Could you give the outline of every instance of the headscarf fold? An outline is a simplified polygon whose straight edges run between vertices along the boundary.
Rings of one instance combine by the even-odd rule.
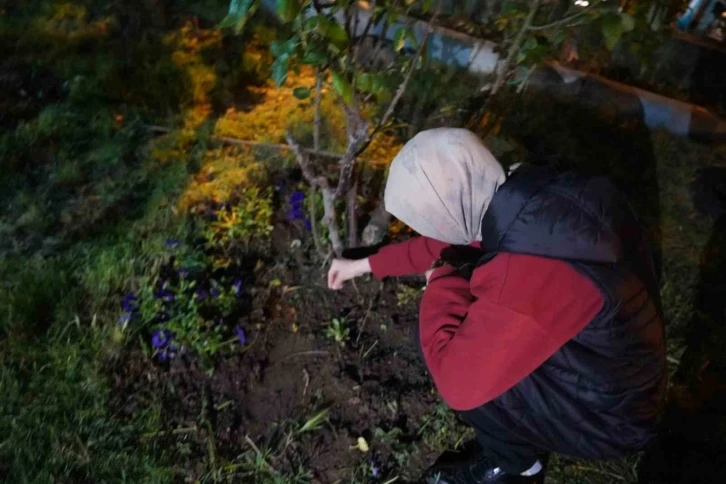
[[[477,136],[466,129],[452,128],[437,128],[419,133],[404,146],[392,162],[385,191],[385,206],[387,211],[420,234],[434,239],[456,245],[466,245],[481,239],[481,225],[482,219],[496,190],[506,179],[503,168]]]

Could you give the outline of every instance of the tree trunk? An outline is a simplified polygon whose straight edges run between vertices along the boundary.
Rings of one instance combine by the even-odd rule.
[[[335,200],[336,202],[335,190],[330,188],[322,188],[324,213],[323,223],[328,227],[329,233],[328,237],[335,253],[337,257],[342,257],[344,246],[343,242],[340,237],[340,228],[337,219],[337,214],[335,208]]]

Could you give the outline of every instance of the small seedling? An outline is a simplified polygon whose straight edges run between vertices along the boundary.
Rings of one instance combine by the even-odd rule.
[[[311,417],[302,425],[298,431],[299,434],[314,431],[321,428],[322,424],[328,419],[329,409],[324,409],[315,415]]]
[[[347,326],[347,320],[344,318],[341,319],[335,318],[329,324],[326,330],[325,334],[327,338],[335,340],[335,342],[343,346],[344,346],[349,337],[350,330]]]

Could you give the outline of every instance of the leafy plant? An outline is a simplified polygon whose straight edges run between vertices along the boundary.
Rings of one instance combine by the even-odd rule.
[[[271,221],[274,212],[272,204],[272,189],[261,190],[256,187],[240,189],[238,200],[230,205],[225,203],[216,213],[215,220],[208,225],[204,234],[208,247],[226,250],[228,248],[237,244],[248,245],[252,240],[268,236],[273,228]]]
[[[166,246],[170,253],[167,262],[162,265],[158,274],[145,277],[138,294],[130,293],[123,298],[121,304],[122,313],[117,322],[123,329],[131,325],[151,328],[150,346],[154,356],[161,361],[171,359],[184,352],[191,351],[207,360],[225,346],[231,344],[246,344],[244,329],[235,323],[242,306],[243,287],[241,279],[224,276],[216,278],[212,267],[205,265],[205,255],[197,249],[182,246],[181,242],[168,239]]]
[[[617,3],[611,3],[604,0],[577,1],[573,3],[511,0],[504,3],[502,13],[496,20],[495,25],[503,34],[506,55],[504,60],[499,64],[491,90],[493,95],[508,81],[515,83],[525,83],[527,76],[516,79],[516,72],[520,66],[530,70],[555,56],[565,40],[572,39],[585,29],[595,29],[601,36],[589,36],[588,38],[600,39],[607,50],[611,52],[626,35],[635,31],[639,32],[642,44],[643,32],[647,31],[653,39],[658,26],[655,17],[666,13],[657,0],[639,2],[625,10]],[[642,15],[644,11],[654,11],[659,13],[650,15]]]
[[[432,8],[432,2],[380,2],[367,14],[352,0],[330,3],[323,8],[316,2],[288,0],[278,0],[276,4],[278,16],[285,26],[287,37],[271,43],[270,50],[275,60],[271,67],[271,76],[279,86],[285,83],[290,69],[308,65],[316,68],[317,78],[315,86],[300,86],[292,92],[296,98],[307,98],[315,90],[316,119],[313,151],[319,151],[320,103],[324,84],[329,82],[339,99],[346,119],[347,147],[341,158],[337,177],[314,164],[308,152],[302,148],[289,131],[286,137],[306,180],[313,189],[311,200],[315,200],[317,190],[322,191],[324,214],[322,221],[328,230],[328,237],[336,254],[341,255],[344,247],[357,245],[358,238],[357,215],[357,158],[368,146],[375,135],[388,128],[397,106],[420,64],[418,60],[423,53],[431,26],[422,34],[416,34],[412,23],[403,27],[390,27],[397,29],[394,35],[394,52],[401,52],[407,45],[416,48],[414,57],[394,56],[394,62],[382,62],[380,54],[386,39],[387,30],[400,15],[405,15],[415,8],[426,15]],[[243,25],[253,8],[234,0],[230,6],[231,17],[222,25]],[[345,202],[347,244],[341,236],[340,219],[337,203],[344,198]],[[370,34],[374,26],[381,29],[379,41],[371,43]],[[367,108],[373,103],[388,103],[385,110]],[[310,224],[317,242],[317,220],[313,216]],[[317,213],[312,206],[311,215]]]
[[[325,336],[330,339],[333,340],[340,345],[344,347],[350,336],[350,330],[347,325],[347,320],[344,318],[339,319],[334,317],[329,323],[327,329],[326,327]]]

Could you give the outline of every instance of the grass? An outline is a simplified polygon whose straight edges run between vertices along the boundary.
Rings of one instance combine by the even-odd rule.
[[[167,26],[154,25],[154,12],[143,10],[135,22],[125,16],[132,8],[125,2],[105,8],[94,2],[36,1],[9,10],[0,16],[0,49],[13,73],[30,73],[19,81],[34,98],[21,106],[12,94],[0,90],[0,102],[10,110],[2,116],[0,194],[0,444],[0,479],[9,482],[176,482],[193,473],[209,483],[236,480],[273,484],[314,482],[303,460],[289,472],[276,469],[271,459],[299,440],[334,427],[323,411],[280,424],[275,438],[262,442],[248,435],[243,450],[232,459],[223,459],[213,439],[207,436],[203,472],[188,468],[186,457],[194,451],[184,438],[185,432],[211,436],[205,414],[191,427],[169,429],[163,417],[161,396],[151,394],[143,410],[126,415],[115,397],[111,369],[139,344],[137,335],[118,328],[119,297],[159,272],[166,238],[181,238],[191,230],[186,213],[209,197],[224,201],[241,182],[262,180],[269,152],[211,147],[207,136],[212,133],[279,142],[286,122],[298,116],[298,129],[309,131],[309,112],[285,90],[275,91],[263,84],[265,51],[253,48],[240,64],[248,38],[235,43],[188,22],[188,13],[169,7]],[[652,240],[662,255],[662,294],[666,317],[671,373],[678,374],[695,313],[702,252],[710,236],[713,221],[695,213],[687,187],[699,167],[723,163],[725,150],[660,133],[650,133],[628,120],[601,119],[578,107],[566,110],[546,100],[521,97],[501,103],[505,116],[497,125],[499,146],[517,147],[501,154],[504,161],[515,161],[522,151],[562,154],[579,168],[608,171],[624,188],[648,224]],[[407,478],[406,464],[427,452],[458,448],[472,433],[441,403],[419,423],[416,443],[403,439],[393,430],[376,430],[375,438],[390,448],[398,465],[382,481]],[[637,482],[638,457],[615,463],[576,462],[554,455],[548,483]],[[385,161],[400,143],[393,137],[383,137],[371,148],[370,160]],[[349,472],[351,483],[373,482],[371,463],[364,458]],[[210,2],[191,2],[188,10],[212,19],[224,13]],[[343,126],[331,111],[328,117],[329,147],[338,147]],[[144,125],[160,121],[180,128],[165,136],[151,139]],[[328,336],[342,344],[348,337],[344,320],[330,326]],[[400,285],[399,304],[409,306],[421,293]],[[219,109],[239,100],[255,105],[248,111]],[[253,129],[262,118],[270,125],[268,130]],[[310,82],[309,72],[301,71],[299,81]],[[170,446],[169,433],[181,437]],[[326,99],[326,109],[334,110],[332,99]],[[283,164],[276,152],[275,167]]]

